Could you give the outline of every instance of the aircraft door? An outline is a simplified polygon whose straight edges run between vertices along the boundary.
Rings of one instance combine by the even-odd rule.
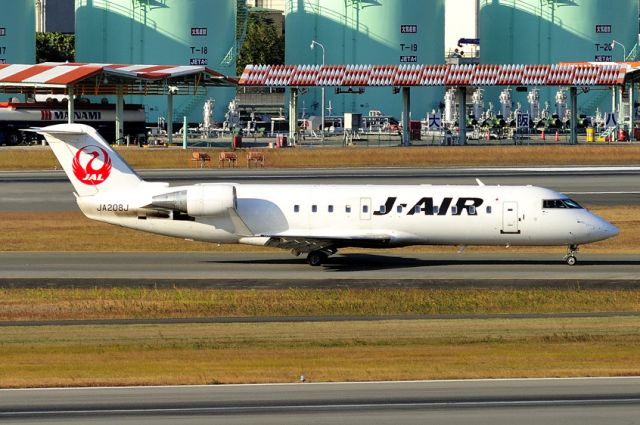
[[[361,198],[360,201],[360,219],[363,220],[370,220],[371,218],[371,198]]]
[[[503,207],[502,228],[501,233],[506,234],[515,234],[520,233],[518,225],[518,203],[516,202],[508,201],[503,203]]]

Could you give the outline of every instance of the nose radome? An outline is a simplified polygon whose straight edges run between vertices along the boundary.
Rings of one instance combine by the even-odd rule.
[[[601,240],[604,239],[610,238],[619,234],[619,230],[618,228],[602,218],[594,215],[594,219],[592,222]]]
[[[618,228],[610,223],[605,221],[606,225],[603,230],[607,238],[615,236],[619,234],[620,232]]]
[[[589,230],[587,231],[592,242],[604,240],[615,236],[619,234],[619,229],[604,219],[590,212],[586,211],[586,215],[577,221],[586,226]]]

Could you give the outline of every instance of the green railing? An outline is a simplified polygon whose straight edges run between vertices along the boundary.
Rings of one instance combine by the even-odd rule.
[[[244,43],[247,31],[249,14],[246,0],[237,0],[236,13],[237,13],[236,24],[236,39],[234,45],[232,45],[225,56],[219,65],[226,66],[230,66],[237,57]]]
[[[176,110],[173,117],[179,117],[180,119],[184,116],[189,117],[196,107],[202,107],[209,96],[208,90],[205,88],[199,88],[196,94],[190,96],[190,100],[180,107],[180,109]]]

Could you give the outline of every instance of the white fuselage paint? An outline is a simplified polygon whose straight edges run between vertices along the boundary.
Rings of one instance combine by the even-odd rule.
[[[143,181],[118,153],[91,127],[80,124],[62,124],[34,130],[44,135],[75,189],[79,207],[87,217],[117,225],[170,236],[217,243],[237,243],[274,246],[300,253],[307,252],[309,264],[318,265],[341,247],[384,247],[418,245],[568,245],[567,264],[575,264],[576,245],[607,239],[619,233],[617,228],[571,201],[563,194],[543,188],[528,186],[478,186],[419,185],[271,185],[222,183],[172,187],[165,183],[151,183]]]
[[[577,245],[605,239],[618,233],[617,229],[606,221],[585,209],[543,208],[543,199],[566,199],[565,195],[544,188],[529,186],[340,185],[305,185],[233,184],[237,194],[237,212],[250,231],[250,235],[240,234],[228,214],[210,217],[195,217],[194,222],[142,214],[144,206],[150,204],[152,196],[183,190],[188,186],[168,187],[161,184],[142,183],[140,187],[125,193],[115,193],[107,198],[99,195],[78,198],[79,207],[90,218],[154,233],[209,242],[263,244],[272,236],[291,237],[353,239],[355,243],[344,246],[358,246],[369,237],[388,236],[389,242],[380,246],[434,245]],[[437,213],[430,208],[431,204],[440,207]]]

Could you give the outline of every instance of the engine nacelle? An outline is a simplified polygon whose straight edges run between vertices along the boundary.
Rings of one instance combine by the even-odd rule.
[[[155,196],[153,197],[151,206],[185,213],[191,216],[213,216],[226,214],[229,208],[236,208],[237,200],[235,186],[231,185],[195,185],[183,190]]]

